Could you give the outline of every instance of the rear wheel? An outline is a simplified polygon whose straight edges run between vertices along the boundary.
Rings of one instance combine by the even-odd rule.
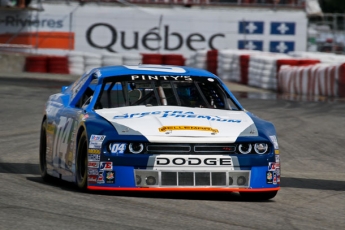
[[[246,200],[267,200],[271,199],[275,197],[277,193],[277,191],[274,191],[270,192],[240,192],[241,197],[245,199]]]
[[[52,176],[50,176],[47,172],[46,152],[47,146],[47,140],[46,129],[47,125],[46,120],[44,120],[41,126],[40,138],[39,153],[39,164],[40,168],[41,176],[44,181],[48,182],[52,180]]]
[[[87,186],[87,166],[88,162],[87,155],[87,136],[85,131],[84,130],[79,139],[77,153],[76,172],[76,177],[77,185],[80,189],[85,190],[86,190]]]

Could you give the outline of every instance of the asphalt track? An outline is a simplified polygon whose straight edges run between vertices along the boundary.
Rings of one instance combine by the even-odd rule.
[[[273,200],[264,202],[248,202],[241,200],[238,194],[219,193],[205,194],[194,193],[190,194],[94,193],[81,193],[71,184],[57,181],[48,185],[41,180],[38,169],[38,143],[40,123],[44,105],[47,96],[60,90],[49,85],[43,87],[33,82],[0,81],[0,195],[0,229],[10,230],[29,229],[73,229],[77,230],[98,229],[114,230],[123,229],[260,229],[345,229],[345,103],[331,102],[305,102],[278,100],[266,100],[239,98],[243,106],[258,116],[271,121],[276,125],[281,152],[282,175],[281,190]]]

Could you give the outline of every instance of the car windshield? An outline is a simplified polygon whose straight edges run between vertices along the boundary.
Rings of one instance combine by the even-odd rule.
[[[128,106],[146,105],[147,106],[178,106],[221,109],[230,110],[239,110],[238,106],[234,103],[229,95],[221,86],[216,79],[201,77],[179,76],[157,76],[135,75],[129,75],[131,76],[114,77],[104,79],[102,89],[95,105],[95,109],[112,108]]]

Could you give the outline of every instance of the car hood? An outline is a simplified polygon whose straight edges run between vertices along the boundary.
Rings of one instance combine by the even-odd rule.
[[[214,143],[235,142],[239,136],[257,136],[258,132],[252,119],[243,111],[222,110],[201,108],[195,108],[172,106],[133,106],[129,107],[125,107],[96,110],[95,112],[113,124],[119,135],[143,135],[151,142],[190,143],[198,143],[203,142]]]

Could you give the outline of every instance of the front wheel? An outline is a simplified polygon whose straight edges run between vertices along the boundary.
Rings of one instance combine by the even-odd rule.
[[[82,190],[86,190],[87,186],[87,166],[88,162],[87,155],[87,147],[88,145],[86,132],[84,130],[79,139],[77,152],[76,169],[76,178],[77,186]]]
[[[240,192],[241,197],[245,199],[246,200],[267,200],[271,199],[275,197],[277,193],[277,191],[274,191],[270,192]]]
[[[50,176],[47,172],[46,152],[47,148],[47,139],[46,130],[47,124],[46,120],[44,120],[41,126],[40,138],[39,153],[39,164],[40,168],[41,176],[44,181],[49,182],[52,180],[52,176]]]

